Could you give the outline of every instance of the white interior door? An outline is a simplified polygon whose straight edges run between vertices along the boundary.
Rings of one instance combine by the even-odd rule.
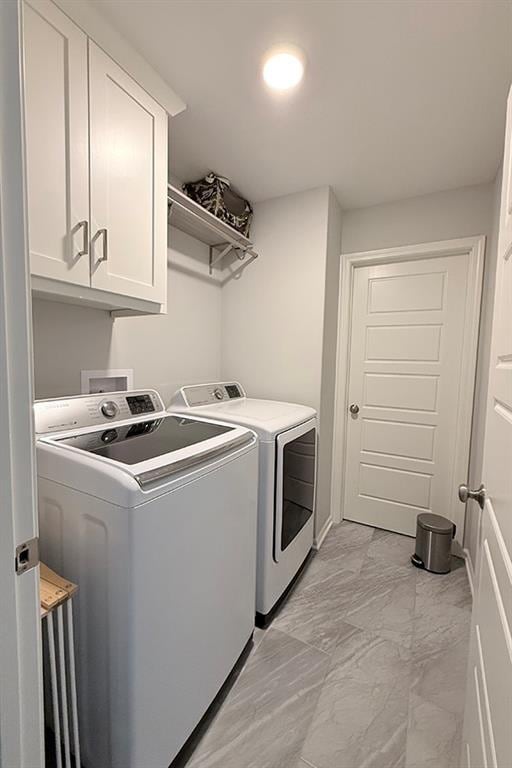
[[[91,169],[91,215],[92,283],[93,287],[129,296],[164,303],[166,294],[166,282],[167,142],[167,116],[164,110],[123,70],[90,40],[89,47]]]
[[[491,355],[489,398],[485,437],[483,479],[487,491],[482,517],[481,547],[473,612],[462,755],[462,764],[467,768],[508,768],[512,763],[512,89],[509,98],[500,221],[499,245]]]
[[[90,276],[88,230],[89,211],[87,41],[85,34],[50,0],[33,0],[24,3],[24,67],[28,213],[31,274],[89,286]]]
[[[41,625],[39,603],[39,569],[35,568],[19,575],[14,571],[15,546],[34,537],[37,532],[35,496],[34,441],[32,426],[32,367],[29,276],[26,231],[24,216],[25,196],[23,175],[24,163],[22,142],[20,56],[20,2],[0,2],[0,168],[0,569],[0,765],[4,768],[40,768],[44,765],[41,664]]]
[[[347,519],[414,536],[418,512],[430,511],[447,516],[456,523],[462,536],[463,514],[452,492],[456,481],[454,471],[461,449],[468,453],[470,417],[468,412],[465,445],[460,447],[461,381],[464,376],[474,381],[474,359],[469,371],[464,357],[467,293],[470,289],[470,255],[463,254],[360,267],[354,270],[348,402],[356,412],[348,414],[344,514]]]

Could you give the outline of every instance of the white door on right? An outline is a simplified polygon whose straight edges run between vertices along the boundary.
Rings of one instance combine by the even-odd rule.
[[[348,404],[344,513],[346,519],[409,535],[415,535],[417,513],[429,511],[447,516],[463,530],[463,510],[454,498],[456,452],[460,399],[466,305],[470,265],[467,253],[360,267],[356,268],[353,283]]]
[[[509,97],[501,207],[497,273],[491,355],[488,410],[485,435],[483,479],[487,492],[482,517],[482,527],[477,582],[473,610],[461,763],[466,768],[510,768],[512,764],[512,89]]]

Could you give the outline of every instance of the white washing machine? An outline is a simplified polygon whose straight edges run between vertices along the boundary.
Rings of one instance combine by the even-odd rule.
[[[207,710],[252,635],[254,625],[258,462],[257,437],[250,429],[167,413],[157,392],[148,390],[37,401],[35,407],[41,552],[43,561],[79,585],[75,609],[79,708],[83,764],[88,768],[166,768]]]
[[[239,382],[220,382],[204,385],[184,386],[173,396],[169,410],[206,417],[244,426],[254,430],[259,438],[259,476],[256,622],[258,626],[266,626],[308,556],[313,544],[314,518],[316,487],[317,415],[315,410],[306,406],[269,400],[248,398]]]

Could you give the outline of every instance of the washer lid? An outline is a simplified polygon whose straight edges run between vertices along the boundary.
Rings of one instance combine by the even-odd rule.
[[[100,430],[54,438],[54,444],[68,446],[125,464],[132,465],[179,451],[233,431],[233,427],[176,416],[167,415],[159,418],[133,423],[105,426]]]
[[[170,491],[230,461],[241,452],[252,449],[256,442],[255,433],[241,426],[228,424],[215,424],[190,414],[176,416],[163,413],[154,420],[125,422],[99,429],[91,427],[43,437],[36,442],[38,476],[97,497],[121,507],[130,508]]]
[[[248,427],[256,431],[259,437],[263,439],[272,439],[278,434],[297,425],[316,417],[316,411],[308,406],[278,401],[248,398],[240,398],[221,403],[194,407],[196,408],[182,409],[199,416],[218,419]]]

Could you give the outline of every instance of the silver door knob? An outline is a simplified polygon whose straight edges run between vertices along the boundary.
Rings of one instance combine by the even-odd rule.
[[[351,414],[356,415],[360,412],[358,411],[360,410],[358,405],[354,403],[353,403],[349,406],[349,410]]]
[[[461,502],[466,503],[470,498],[476,501],[483,510],[484,507],[485,500],[486,494],[486,489],[482,483],[479,488],[475,490],[470,490],[466,484],[460,484],[458,491],[458,497]]]

